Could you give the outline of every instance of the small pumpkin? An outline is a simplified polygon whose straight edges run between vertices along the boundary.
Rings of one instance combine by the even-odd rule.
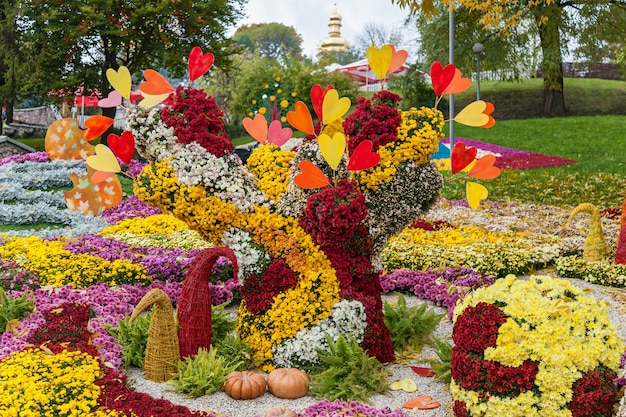
[[[233,371],[226,376],[224,386],[224,391],[230,396],[235,399],[252,399],[261,396],[266,390],[267,384],[264,376],[260,374],[250,371]]]
[[[276,397],[287,399],[295,399],[305,396],[309,390],[309,378],[306,372],[295,368],[277,368],[269,373],[267,380],[269,391]]]
[[[265,417],[295,417],[298,415],[297,414],[294,410],[283,407],[273,407],[269,409],[265,412]]]

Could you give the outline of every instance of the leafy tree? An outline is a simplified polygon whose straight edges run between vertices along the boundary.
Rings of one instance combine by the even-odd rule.
[[[18,46],[17,21],[18,6],[15,1],[5,0],[0,0],[0,107],[6,107],[5,113],[8,123],[12,122],[13,114],[13,108],[16,100],[17,90],[16,75],[20,72],[20,52]],[[0,135],[2,132],[2,122],[0,119]]]
[[[300,58],[302,54],[301,46],[302,42],[302,38],[293,27],[284,25],[280,23],[262,23],[258,24],[245,25],[238,28],[233,37],[234,41],[252,53],[258,53],[263,57],[271,58],[282,61],[290,57],[295,58]]]
[[[345,51],[336,51],[320,50],[317,55],[317,61],[319,65],[323,66],[327,66],[336,63],[336,64],[345,65],[353,62],[359,59],[358,55],[351,48]]]
[[[547,0],[527,0],[504,3],[498,0],[442,0],[446,6],[454,5],[480,14],[480,23],[487,29],[495,28],[497,33],[504,36],[509,36],[512,30],[522,22],[531,22],[535,27],[539,37],[542,54],[541,66],[544,76],[543,115],[548,116],[563,116],[566,112],[564,97],[562,64],[565,39],[570,39],[579,33],[574,28],[582,20],[575,20],[580,16],[592,15],[600,8],[605,8],[610,11],[609,15],[623,13],[623,9],[626,5],[626,0],[591,0],[583,1]],[[390,0],[402,7],[408,7],[412,15],[422,11],[432,15],[436,10],[433,0]],[[596,20],[597,38],[602,39],[606,32],[616,32],[604,23]]]
[[[193,46],[198,45],[206,52],[211,50],[216,56],[215,65],[227,68],[232,64],[230,56],[234,51],[230,49],[233,42],[226,36],[226,32],[242,15],[241,8],[246,0],[208,0],[202,1],[180,0],[174,2],[166,0],[23,0],[23,45],[32,61],[29,67],[33,69],[19,81],[28,85],[32,92],[41,95],[51,90],[66,88],[71,92],[81,85],[97,89],[105,94],[111,89],[104,73],[109,68],[116,69],[123,65],[133,74],[147,68],[166,68],[172,77],[182,77],[186,69],[186,57]],[[113,117],[115,109],[104,109],[103,114]]]

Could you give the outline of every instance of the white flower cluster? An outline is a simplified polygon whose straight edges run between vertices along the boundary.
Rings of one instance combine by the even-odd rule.
[[[10,236],[36,236],[44,238],[48,237],[69,236],[99,232],[108,225],[104,219],[83,214],[67,209],[63,193],[57,190],[48,192],[43,190],[72,185],[68,177],[72,172],[82,176],[86,175],[86,165],[84,161],[53,161],[44,163],[27,161],[22,163],[11,163],[0,166],[0,202],[8,202],[12,204],[0,204],[0,224],[15,224],[26,225],[36,223],[52,223],[57,227],[34,230],[23,230],[2,232]],[[30,190],[37,187],[41,190]]]
[[[261,274],[270,262],[270,258],[265,252],[261,246],[254,243],[250,234],[240,229],[235,228],[231,228],[224,232],[222,241],[224,245],[230,247],[236,255],[238,266],[238,275],[239,281],[243,283],[244,278],[252,274]]]
[[[331,317],[323,320],[311,328],[298,331],[294,337],[286,340],[273,348],[274,362],[278,367],[304,367],[319,364],[318,350],[327,350],[329,347],[325,336],[327,335],[335,342],[342,333],[346,338],[353,337],[360,343],[363,339],[366,326],[366,318],[363,305],[359,301],[351,300],[342,300],[334,305]]]
[[[266,204],[267,200],[262,193],[256,188],[256,181],[252,174],[248,172],[237,156],[233,154],[222,157],[217,157],[198,144],[194,142],[180,148],[170,164],[179,181],[189,186],[198,185],[202,186],[207,190],[207,194],[219,197],[222,201],[232,203],[240,210],[244,212],[251,212],[256,204]]]
[[[171,155],[176,154],[181,145],[177,143],[174,128],[167,126],[160,118],[160,110],[154,108],[147,112],[139,107],[135,107],[126,114],[127,127],[132,133],[136,140],[135,142],[138,152],[143,156],[153,162],[167,160]]]

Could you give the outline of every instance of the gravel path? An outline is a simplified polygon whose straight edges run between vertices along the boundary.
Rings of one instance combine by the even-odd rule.
[[[297,411],[301,411],[318,401],[312,395],[293,400],[286,400],[275,397],[268,392],[255,400],[234,400],[224,393],[220,392],[194,399],[188,398],[184,395],[170,391],[172,387],[166,383],[161,384],[145,380],[141,369],[134,368],[128,371],[130,382],[136,390],[150,394],[156,398],[163,398],[188,407],[193,410],[211,411],[223,416],[240,417],[264,416],[268,409],[277,406],[282,406]],[[385,368],[390,372],[389,382],[409,378],[416,382],[418,389],[414,394],[401,391],[390,391],[385,395],[376,394],[371,397],[371,405],[380,408],[386,407],[399,408],[407,401],[418,395],[430,395],[442,404],[440,408],[433,410],[404,410],[409,415],[420,417],[442,417],[451,415],[452,398],[445,385],[431,378],[421,377],[413,372],[409,366],[428,366],[418,360],[435,356],[433,351],[427,348],[421,352],[420,358],[389,365]],[[623,317],[626,306],[626,290],[598,286],[576,279],[572,279],[573,284],[582,289],[586,294],[608,303],[608,310],[611,320],[615,324],[622,339],[626,341],[626,322]],[[436,336],[450,338],[452,330],[452,324],[445,315],[435,333]],[[424,302],[416,297],[406,297],[408,306]],[[392,294],[385,294],[382,299],[390,301],[396,297]],[[539,275],[548,275],[548,271],[540,271]],[[434,308],[441,313],[444,309]]]

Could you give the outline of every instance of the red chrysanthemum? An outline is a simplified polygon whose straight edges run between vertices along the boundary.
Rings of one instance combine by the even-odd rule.
[[[475,307],[467,307],[463,313],[458,317],[453,327],[453,340],[457,348],[466,351],[481,353],[488,347],[495,347],[498,332],[501,325],[506,322],[506,318],[503,312],[495,305],[483,302],[479,302]]]
[[[298,277],[296,273],[288,267],[284,260],[280,259],[276,259],[271,262],[261,276],[251,274],[244,283],[241,289],[241,294],[246,303],[247,309],[254,314],[258,314],[268,309],[272,304],[276,295],[290,288],[294,288],[297,283]]]
[[[609,369],[602,367],[589,372],[585,374],[572,385],[572,399],[567,408],[572,412],[572,417],[609,417],[613,415],[613,409],[619,389],[613,382],[617,377],[616,373]]]

